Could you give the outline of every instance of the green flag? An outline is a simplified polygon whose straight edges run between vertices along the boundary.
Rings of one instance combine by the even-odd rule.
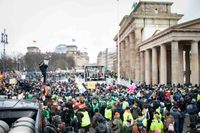
[[[130,86],[131,83],[131,79],[129,74],[129,77],[128,82]]]

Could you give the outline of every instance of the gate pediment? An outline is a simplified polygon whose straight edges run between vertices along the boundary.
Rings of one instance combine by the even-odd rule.
[[[184,23],[174,26],[174,29],[200,29],[200,17],[199,19],[195,19],[195,20]]]

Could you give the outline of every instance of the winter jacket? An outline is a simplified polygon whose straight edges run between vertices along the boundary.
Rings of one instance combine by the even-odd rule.
[[[137,108],[133,108],[131,111],[133,116],[133,119],[137,119],[139,115],[138,116],[138,112],[141,112],[141,110],[138,106]]]
[[[198,110],[197,106],[194,102],[193,104],[189,104],[187,107],[187,112],[190,114],[197,114]]]
[[[164,121],[165,131],[168,131],[169,124],[173,124],[174,120],[174,117],[171,115],[170,115],[166,117]]]
[[[111,133],[121,133],[121,129],[116,125],[112,125]]]
[[[94,133],[107,133],[107,127],[105,122],[101,122],[99,123],[98,123],[95,129]]]
[[[179,128],[180,124],[181,113],[179,112],[177,108],[173,107],[171,110],[171,112],[170,112],[173,117],[174,117],[175,123],[175,131],[178,132],[179,132]]]
[[[103,117],[101,113],[95,113],[95,114],[92,118],[92,127],[95,128],[96,128],[96,127],[98,123],[97,124],[98,119],[101,119],[105,122],[106,121],[104,117]]]
[[[154,131],[159,131],[161,133],[163,131],[164,127],[164,126],[161,120],[154,119],[152,122],[150,127],[151,131],[156,132]]]
[[[132,130],[133,126],[132,125],[130,126],[126,126],[126,124],[123,128],[122,133],[132,133]]]
[[[124,126],[127,120],[131,120],[131,124],[133,124],[133,118],[131,112],[127,111],[125,111],[123,115],[123,122]]]
[[[117,117],[114,117],[113,123],[115,123],[115,124],[118,128],[120,131],[121,133],[122,129],[123,124],[121,119]]]
[[[134,122],[133,126],[132,133],[140,133],[136,122],[135,124]]]

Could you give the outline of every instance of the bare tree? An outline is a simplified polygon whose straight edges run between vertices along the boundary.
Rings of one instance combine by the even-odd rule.
[[[73,57],[72,56],[68,57],[70,56],[66,56],[66,54],[52,53],[51,56],[51,58],[49,62],[49,70],[55,70],[59,68],[62,69],[71,68],[75,66],[75,62]]]
[[[44,59],[44,54],[40,53],[26,53],[25,58],[24,56],[25,66],[28,71],[32,71],[39,70],[38,65],[41,61],[42,60]]]

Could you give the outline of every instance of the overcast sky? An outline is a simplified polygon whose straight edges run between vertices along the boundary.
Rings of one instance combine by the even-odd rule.
[[[5,27],[7,31],[9,44],[6,47],[6,53],[14,55],[19,52],[25,54],[27,46],[36,46],[40,48],[43,52],[50,51],[54,51],[56,46],[59,44],[77,45],[79,49],[87,48],[90,58],[90,62],[96,62],[96,58],[99,51],[107,48],[115,47],[115,43],[113,39],[117,32],[118,26],[117,4],[117,0],[0,0],[0,32],[2,32]],[[200,11],[199,7],[200,3],[200,0],[167,0],[169,1],[173,1],[172,11],[185,15],[180,22],[183,22],[200,17]],[[119,0],[119,15],[120,21],[124,15],[128,15],[131,11],[131,7],[133,2],[139,0]],[[2,53],[3,48],[1,44],[0,50]],[[33,44],[33,40],[38,41]],[[72,39],[76,39],[73,43]]]

